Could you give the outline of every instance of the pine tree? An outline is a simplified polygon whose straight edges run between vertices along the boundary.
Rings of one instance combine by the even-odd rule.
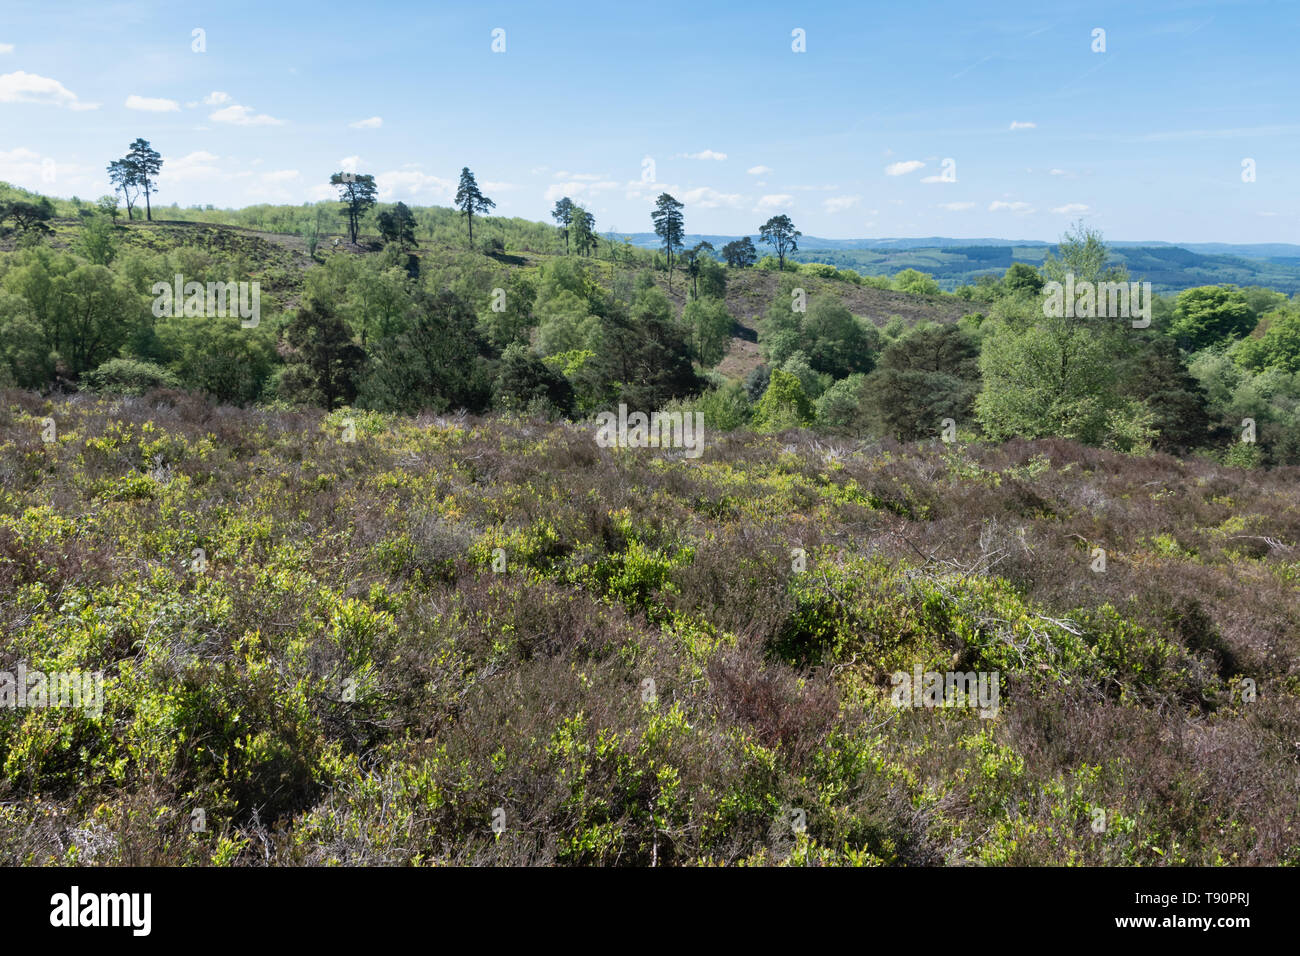
[[[478,186],[475,177],[468,167],[463,167],[461,174],[458,189],[455,198],[455,203],[465,216],[467,220],[469,236],[469,246],[473,247],[472,220],[474,213],[485,214],[496,205],[495,202],[483,195]]]
[[[652,217],[655,232],[661,239],[667,256],[670,290],[672,274],[674,250],[682,246],[684,238],[684,227],[683,204],[667,193],[663,193],[658,197]]]

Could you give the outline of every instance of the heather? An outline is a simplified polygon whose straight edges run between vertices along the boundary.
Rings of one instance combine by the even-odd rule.
[[[163,387],[132,396],[5,391],[0,402],[0,670],[103,671],[104,714],[62,708],[0,709],[0,860],[9,864],[1086,864],[1290,864],[1300,860],[1297,781],[1300,524],[1296,468],[1237,468],[1206,455],[1126,454],[1061,438],[899,442],[797,429],[712,433],[699,459],[671,449],[600,448],[590,424],[541,417],[239,407]],[[966,708],[893,707],[890,674],[914,670],[998,672],[1002,697],[995,717]]]

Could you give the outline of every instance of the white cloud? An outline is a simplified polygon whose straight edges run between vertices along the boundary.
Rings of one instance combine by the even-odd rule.
[[[758,201],[757,210],[761,211],[779,208],[790,205],[794,200],[793,195],[783,194],[769,194],[761,197]]]
[[[12,73],[0,75],[0,102],[23,102],[64,107],[77,111],[98,109],[100,104],[82,102],[77,95],[66,88],[58,80],[20,71]]]
[[[178,158],[164,157],[160,179],[167,183],[173,182],[208,181],[231,178],[215,164],[220,157],[202,149]]]
[[[283,121],[265,114],[258,114],[250,107],[239,105],[231,105],[210,114],[209,119],[215,122],[225,123],[241,126],[258,126],[283,125]]]
[[[361,161],[359,156],[354,155],[342,158],[339,162],[340,170],[344,172],[350,172],[355,173]]]
[[[675,184],[638,180],[630,180],[625,185],[625,198],[629,200],[641,200],[653,203],[661,193],[668,193],[676,196],[680,191],[681,187]]]
[[[1009,128],[1011,130],[1028,129],[1032,129],[1036,128],[1036,123],[1031,121],[1012,121]]]
[[[0,150],[0,180],[25,188],[41,191],[50,191],[51,184],[57,183],[61,186],[74,186],[83,182],[88,168],[75,165],[56,162],[53,157],[45,156],[24,147],[19,147],[9,151]]]
[[[364,129],[374,129],[382,127],[384,121],[378,116],[374,116],[369,118],[357,121],[349,124],[349,128]]]
[[[386,172],[375,175],[380,199],[390,201],[400,198],[440,200],[450,202],[457,186],[452,180],[428,174],[418,170],[407,168],[399,170]]]
[[[1021,201],[1005,202],[1007,201],[992,201],[988,207],[988,211],[1009,211],[1022,214],[1034,212],[1032,207],[1029,203]]]
[[[300,178],[299,170],[275,170],[260,174],[255,181],[248,186],[245,194],[258,198],[262,201],[293,202],[298,198],[298,194],[288,188],[289,184],[294,183]],[[239,174],[251,176],[251,173]]]
[[[1052,208],[1051,212],[1058,214],[1067,215],[1089,212],[1089,205],[1078,203],[1068,203],[1061,206]]]
[[[975,202],[952,202],[948,203],[939,204],[939,208],[951,211],[965,211],[975,207]]]
[[[764,165],[757,165],[748,169],[747,173],[751,175],[763,175],[773,172],[771,168]]]
[[[673,158],[682,158],[700,160],[710,160],[721,161],[727,159],[727,154],[714,151],[710,149],[706,149],[697,153],[684,153],[678,154]]]
[[[13,44],[5,43],[0,43],[0,55],[14,53],[15,47]]]
[[[574,173],[566,171],[559,171],[554,174],[556,179],[587,181],[598,181],[604,178],[601,174],[596,174]]]
[[[575,179],[567,182],[558,182],[551,185],[546,189],[544,196],[547,202],[554,202],[566,196],[572,197],[592,196],[600,192],[618,188],[619,183],[612,181],[579,181]]]
[[[226,92],[214,91],[203,98],[203,103],[210,106],[220,106],[225,104],[231,102],[231,97]]]
[[[826,213],[836,213],[844,211],[856,205],[860,200],[859,196],[854,195],[852,196],[841,196],[829,198],[823,202]]]
[[[682,201],[689,205],[704,208],[717,208],[723,206],[739,207],[743,201],[743,197],[738,194],[725,194],[708,187],[700,187],[687,191],[682,197]]]
[[[179,104],[174,100],[163,98],[147,98],[132,94],[128,96],[125,102],[125,108],[134,110],[152,112],[164,112],[179,111]]]
[[[930,184],[939,183],[951,183],[956,181],[953,179],[945,179],[942,174],[935,174],[930,176],[922,177],[919,181],[922,183]]]
[[[924,162],[915,160],[909,161],[900,161],[887,165],[884,170],[887,176],[899,176],[908,174],[922,168],[925,164]]]

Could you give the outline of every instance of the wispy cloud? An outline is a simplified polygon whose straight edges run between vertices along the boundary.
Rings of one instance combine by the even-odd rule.
[[[376,182],[380,198],[386,201],[404,197],[412,199],[428,199],[450,201],[455,191],[455,184],[452,180],[425,173],[419,170],[409,168],[376,174]]]
[[[716,152],[710,149],[706,149],[696,153],[680,153],[673,157],[697,160],[708,160],[721,161],[727,158],[727,153]]]
[[[166,183],[193,182],[207,182],[231,178],[230,174],[221,169],[218,164],[219,156],[208,151],[198,150],[181,157],[164,157],[162,172],[159,177]]]
[[[554,202],[566,196],[570,198],[590,196],[620,187],[617,182],[597,179],[593,181],[585,177],[576,177],[567,181],[553,183],[545,190],[544,197],[547,202]]]
[[[1009,129],[1012,130],[1032,129],[1036,128],[1036,123],[1032,121],[1013,121],[1010,124]]]
[[[839,213],[851,208],[860,202],[861,197],[856,195],[847,195],[828,198],[823,203],[824,208],[827,213]]]
[[[757,165],[748,169],[747,173],[751,175],[762,175],[771,173],[773,171],[770,167],[763,165]]]
[[[1088,212],[1090,208],[1088,205],[1080,203],[1068,203],[1061,206],[1052,208],[1051,212],[1057,214],[1068,215],[1079,214]]]
[[[240,126],[274,126],[283,125],[284,121],[265,114],[256,113],[253,108],[236,104],[220,109],[210,114],[209,119],[214,122]]]
[[[885,174],[891,176],[900,176],[909,174],[924,167],[926,163],[916,160],[910,160],[908,161],[900,161],[889,164],[884,169]]]
[[[699,187],[683,193],[682,200],[689,205],[694,205],[701,208],[738,207],[743,203],[743,197],[738,194],[726,194],[709,187]]]
[[[376,129],[382,127],[384,121],[378,116],[374,116],[369,118],[353,122],[349,124],[349,128],[360,129]]]

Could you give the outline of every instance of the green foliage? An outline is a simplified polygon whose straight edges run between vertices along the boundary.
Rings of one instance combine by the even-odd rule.
[[[752,418],[754,429],[761,431],[780,431],[803,426],[813,421],[816,412],[805,394],[799,380],[793,375],[780,369],[773,369],[766,389],[754,409]]]
[[[1002,283],[1007,292],[1014,295],[1022,294],[1037,296],[1041,291],[1045,282],[1039,271],[1026,263],[1020,262],[1015,262],[1008,267],[1002,279]]]
[[[692,332],[692,342],[699,361],[706,368],[716,365],[723,357],[730,342],[734,319],[727,310],[725,302],[717,298],[697,298],[688,302],[684,308],[683,319]]]
[[[1256,326],[1256,318],[1241,290],[1230,286],[1205,286],[1185,290],[1177,296],[1173,320],[1168,330],[1185,350],[1196,351],[1222,341],[1243,336]]]
[[[483,194],[479,188],[474,174],[465,166],[461,172],[457,192],[455,196],[455,204],[465,218],[468,231],[468,244],[473,247],[473,215],[478,214],[485,214],[495,207],[495,202]]]
[[[865,402],[871,417],[883,431],[902,440],[913,440],[940,435],[943,419],[950,418],[960,425],[970,421],[980,384],[979,347],[971,337],[957,326],[929,326],[915,328],[887,346],[881,354],[879,366],[865,383]]]
[[[416,245],[415,229],[416,225],[415,219],[409,208],[403,202],[399,202],[391,209],[380,213],[377,218],[377,223],[381,237],[387,243],[394,243],[403,248]]]
[[[1142,408],[1133,410],[1139,419],[1147,412],[1151,443],[1158,450],[1182,455],[1207,443],[1209,426],[1208,399],[1204,389],[1189,371],[1175,343],[1163,334],[1144,337],[1135,354],[1120,366],[1119,393],[1140,397]]]
[[[1292,373],[1300,372],[1300,312],[1288,310],[1279,310],[1266,315],[1260,322],[1261,332],[1239,341],[1232,349],[1232,357],[1237,364],[1246,369],[1257,372],[1272,368],[1280,369]]]
[[[154,364],[137,360],[119,358],[107,361],[85,376],[86,386],[92,390],[105,393],[137,396],[156,388],[177,388],[180,380],[167,370]]]
[[[797,240],[802,236],[801,232],[795,228],[790,218],[783,214],[772,217],[760,227],[760,241],[771,246],[776,253],[778,260],[778,270],[783,270],[787,254],[798,251]]]
[[[178,316],[159,320],[155,328],[158,355],[171,371],[177,387],[182,385],[209,395],[221,403],[234,404],[250,403],[260,399],[275,369],[275,334],[269,325],[260,324],[256,329],[244,328],[239,318],[195,318]]]
[[[482,410],[488,404],[489,386],[485,370],[478,357],[479,346],[474,315],[455,293],[445,292],[436,296],[421,297],[409,323],[403,331],[380,342],[371,353],[357,399],[363,407],[386,411],[416,412],[422,410],[445,411],[451,409]]]
[[[113,356],[145,319],[144,304],[125,279],[105,267],[79,261],[71,255],[39,247],[22,251],[3,279],[5,289],[25,302],[17,333],[19,341],[30,341],[32,328],[39,332],[40,350],[58,374],[75,377],[94,368]],[[25,371],[19,380],[31,377]]]
[[[875,327],[861,322],[838,301],[828,296],[818,296],[810,305],[801,325],[799,346],[808,356],[811,367],[836,379],[855,373],[869,372],[875,365],[875,354],[879,347],[879,334]]]
[[[279,397],[290,401],[318,405],[331,410],[342,405],[349,405],[356,399],[358,379],[364,362],[364,353],[354,342],[348,325],[332,306],[320,301],[308,301],[297,313],[285,328],[285,341],[291,351],[279,376],[277,387]]]
[[[655,208],[651,215],[655,234],[660,238],[666,258],[670,288],[674,258],[674,252],[682,246],[685,234],[683,210],[685,205],[667,193],[663,193],[657,198]]]
[[[361,221],[377,202],[378,190],[373,175],[344,172],[338,172],[331,175],[330,184],[338,187],[340,200],[344,205],[348,223],[349,240],[354,244],[358,243]]]
[[[738,240],[726,243],[722,248],[721,252],[728,267],[740,269],[752,267],[757,260],[757,252],[750,237],[746,236]]]
[[[811,400],[815,400],[829,387],[833,380],[832,376],[817,371],[809,364],[808,357],[801,351],[795,351],[780,366],[782,371],[794,376],[798,380],[805,395]]]
[[[574,401],[573,389],[563,374],[557,372],[524,344],[516,342],[508,346],[502,354],[494,386],[495,406],[503,410],[538,411],[550,417],[564,416],[572,412]]]
[[[1114,353],[1095,325],[1073,324],[1047,319],[1019,329],[1004,321],[994,325],[983,340],[980,364],[983,387],[976,401],[976,412],[984,431],[997,441],[1017,436],[1031,438],[1054,435],[1096,445],[1106,438],[1108,412],[1121,404],[1115,392]]]
[[[860,374],[853,374],[832,384],[816,400],[816,420],[818,424],[837,430],[857,429],[862,423],[863,389],[867,376]]]
[[[910,268],[899,271],[893,278],[893,286],[896,290],[910,294],[935,296],[941,294],[941,289],[932,276]]]
[[[690,331],[673,318],[671,301],[657,287],[649,287],[639,292],[628,311],[616,306],[593,329],[589,341],[593,356],[583,369],[582,386],[609,404],[626,403],[630,409],[648,411],[660,408],[673,399],[685,397],[698,391],[701,384],[691,362]]]
[[[109,266],[117,253],[118,245],[115,233],[116,228],[111,217],[102,213],[90,216],[83,220],[81,235],[79,239],[79,251],[94,265]]]
[[[47,198],[43,197],[34,202],[18,199],[0,200],[0,228],[7,221],[13,221],[13,229],[24,235],[28,234],[41,235],[49,231],[48,222],[54,215],[55,211],[53,206]]]

